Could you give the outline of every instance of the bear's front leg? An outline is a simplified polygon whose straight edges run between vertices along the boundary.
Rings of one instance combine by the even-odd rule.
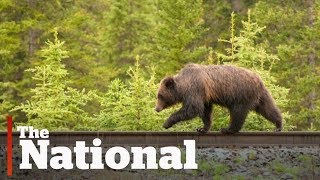
[[[192,106],[183,106],[181,109],[171,115],[163,125],[164,128],[167,129],[171,127],[175,124],[181,121],[189,120],[196,117],[198,115],[197,108],[196,108]]]
[[[173,126],[175,123],[171,122],[173,121],[168,118],[166,122],[163,124],[163,128],[167,129]]]

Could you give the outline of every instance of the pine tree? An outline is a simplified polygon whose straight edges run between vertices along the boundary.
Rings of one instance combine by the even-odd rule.
[[[57,37],[57,33],[55,33],[53,42],[50,41],[46,41],[47,47],[41,51],[41,56],[43,59],[40,64],[25,71],[30,72],[33,74],[32,78],[36,87],[30,90],[32,95],[29,100],[13,109],[15,111],[20,110],[25,113],[26,113],[28,120],[27,124],[40,128],[46,128],[51,130],[66,129],[90,129],[93,124],[88,122],[88,114],[81,108],[90,100],[93,92],[89,91],[87,94],[84,89],[81,92],[73,88],[67,86],[67,77],[68,73],[61,61],[68,57],[67,52],[63,48],[64,42],[61,42]]]
[[[5,121],[5,117],[9,112],[17,103],[21,101],[21,95],[24,91],[25,80],[23,80],[23,71],[26,65],[25,60],[25,56],[26,52],[23,45],[24,41],[22,40],[21,35],[25,28],[21,25],[18,12],[19,7],[14,1],[6,0],[0,2],[0,9],[1,13],[0,16],[0,47],[0,120]],[[17,14],[12,14],[13,10],[17,12]]]
[[[89,3],[84,1],[61,1],[60,7],[62,14],[54,19],[53,21],[49,21],[51,28],[58,28],[61,40],[65,41],[69,56],[68,60],[64,62],[70,74],[70,81],[73,87],[80,88],[103,90],[107,88],[107,82],[118,74],[116,71],[112,70],[113,67],[110,63],[106,62],[106,58],[102,53],[102,48],[100,40],[100,35],[105,32],[105,24],[103,23],[103,13],[107,11],[108,7],[110,6],[109,1],[99,0],[93,0]],[[90,107],[93,111],[99,107]],[[45,35],[44,33],[44,38],[47,39]]]
[[[119,79],[113,80],[110,84],[107,92],[101,99],[101,105],[103,108],[98,117],[99,122],[101,123],[100,127],[104,129],[113,130],[162,130],[161,126],[169,112],[159,114],[154,111],[155,102],[157,87],[158,86],[155,82],[155,77],[154,70],[149,71],[148,73],[144,73],[139,61],[139,56],[137,56],[135,65],[129,68],[127,72],[130,78],[129,78],[127,83],[125,83]]]
[[[153,1],[144,0],[140,1],[116,0],[111,0],[109,10],[104,13],[103,16],[104,32],[101,33],[100,39],[102,47],[102,54],[105,59],[106,64],[111,64],[113,68],[111,69],[120,76],[126,75],[126,70],[129,66],[134,64],[136,55],[142,55],[143,59],[143,54],[147,53],[150,45],[150,35],[152,31],[153,25],[153,19],[154,5]]]
[[[203,14],[203,7],[202,0],[191,1],[177,0],[166,0],[158,2],[158,14],[157,12],[158,21],[155,32],[153,50],[149,59],[153,61],[153,63],[157,65],[157,74],[161,76],[174,73],[177,70],[183,67],[186,63],[193,62],[200,62],[205,56],[208,51],[208,49],[199,42],[203,34],[206,30],[203,25],[204,21],[202,18]]]

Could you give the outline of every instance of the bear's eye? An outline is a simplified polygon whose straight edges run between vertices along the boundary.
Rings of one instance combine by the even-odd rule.
[[[158,97],[159,99],[163,99],[163,95],[159,94]]]

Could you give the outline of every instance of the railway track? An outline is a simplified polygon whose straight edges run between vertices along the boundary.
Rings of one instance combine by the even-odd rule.
[[[320,146],[320,132],[276,132],[278,133],[270,132],[243,132],[232,135],[225,135],[218,132],[212,132],[205,134],[199,134],[195,132],[50,132],[49,138],[51,145],[67,145],[74,146],[76,141],[85,141],[88,146],[92,145],[92,141],[95,137],[101,139],[103,147],[118,146],[152,146],[156,147],[169,146],[179,146],[183,147],[183,140],[196,140],[196,147],[245,147],[249,146],[256,147],[281,146],[297,146],[301,147],[310,146]],[[0,145],[6,145],[6,140],[7,132],[0,132]],[[13,145],[18,145],[19,141],[19,132],[13,132]]]

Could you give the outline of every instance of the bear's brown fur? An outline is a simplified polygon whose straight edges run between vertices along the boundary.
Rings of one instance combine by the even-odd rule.
[[[170,116],[163,126],[164,128],[168,128],[181,121],[188,120],[200,116],[204,124],[203,128],[196,129],[200,132],[205,133],[211,128],[211,121],[212,105],[216,104],[229,108],[230,116],[231,121],[229,127],[221,130],[224,133],[237,133],[241,128],[249,111],[253,110],[260,114],[268,120],[275,124],[277,132],[282,130],[282,116],[273,99],[260,78],[257,74],[246,69],[228,65],[209,65],[209,66],[194,64],[188,64],[176,75],[172,77],[166,77],[161,81],[157,96],[157,104],[155,110],[159,112],[164,109],[178,103],[182,102],[182,108]]]

